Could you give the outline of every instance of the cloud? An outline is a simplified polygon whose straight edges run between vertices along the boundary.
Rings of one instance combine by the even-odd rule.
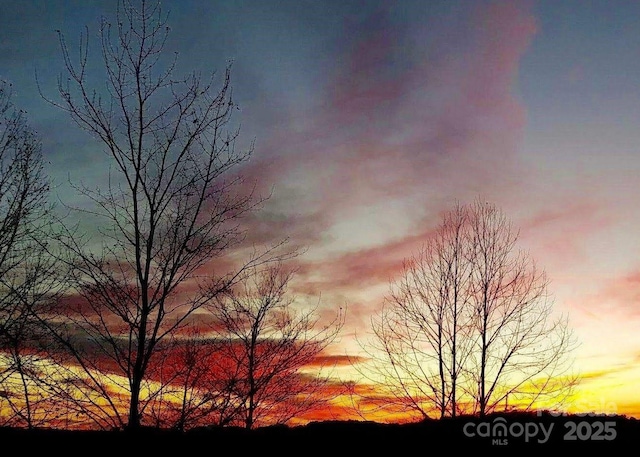
[[[632,365],[616,365],[609,368],[591,371],[581,373],[579,377],[581,382],[588,382],[599,381],[603,378],[607,378],[614,377],[619,374],[636,368]]]
[[[315,357],[310,363],[305,366],[310,367],[316,367],[339,366],[350,366],[350,365],[364,362],[368,359],[360,356],[338,355],[329,354],[327,355],[320,355]]]
[[[290,128],[277,130],[257,145],[255,159],[245,171],[265,189],[273,189],[272,197],[251,222],[254,242],[289,234],[304,244],[318,246],[326,242],[326,233],[338,222],[350,217],[354,209],[375,205],[376,211],[409,201],[404,217],[416,225],[450,203],[453,197],[469,198],[478,194],[497,195],[517,185],[526,172],[519,169],[515,153],[525,125],[525,111],[512,92],[519,60],[536,30],[535,20],[527,9],[516,5],[498,3],[485,8],[479,5],[469,16],[450,18],[448,23],[438,25],[439,35],[424,36],[417,32],[403,30],[391,20],[391,10],[382,8],[363,18],[346,22],[334,59],[323,75],[324,86],[319,87],[321,103],[308,107],[308,111],[290,114]]]
[[[608,296],[613,298],[621,304],[623,308],[635,316],[640,315],[640,270],[636,270],[613,281],[606,289],[604,293]]]
[[[381,283],[387,283],[395,278],[403,269],[404,260],[415,253],[433,234],[435,227],[428,226],[426,230],[380,245],[369,246],[356,251],[343,253],[318,261],[309,261],[305,266],[303,273],[312,274],[318,278],[316,283],[307,280],[305,284],[311,288],[322,286],[338,289],[358,287],[363,288]],[[434,224],[439,224],[441,220],[436,220]]]
[[[640,317],[640,269],[631,271],[612,278],[605,282],[599,291],[589,298],[589,307],[592,311],[597,308],[601,309],[608,309],[609,313],[614,312],[618,312],[631,317]]]
[[[544,193],[532,192],[540,202],[530,202],[524,205],[527,210],[525,215],[521,209],[513,211],[518,219],[517,223],[521,241],[527,244],[538,256],[546,258],[562,271],[569,269],[575,273],[577,264],[583,264],[592,253],[592,245],[590,241],[593,236],[602,233],[611,227],[613,219],[605,203],[601,200],[585,192],[580,195],[571,194],[548,196]]]

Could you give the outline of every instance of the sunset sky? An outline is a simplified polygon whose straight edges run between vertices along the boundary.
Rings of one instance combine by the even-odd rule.
[[[273,194],[257,217],[250,239],[260,245],[286,237],[305,248],[294,292],[316,298],[328,312],[340,305],[347,308],[346,324],[333,355],[358,354],[358,339],[369,331],[369,318],[380,306],[391,279],[397,277],[403,259],[415,252],[455,201],[469,202],[478,197],[497,204],[520,230],[520,243],[549,275],[557,312],[567,314],[578,341],[575,366],[583,378],[573,409],[623,413],[640,417],[640,100],[640,2],[566,0],[495,2],[455,0],[354,1],[270,0],[236,1],[164,0],[172,31],[166,49],[178,52],[178,72],[222,70],[233,59],[232,80],[244,146],[255,140],[255,151],[249,169],[261,188]],[[64,69],[55,30],[63,31],[73,52],[85,24],[93,38],[97,35],[99,17],[114,14],[116,1],[68,0],[0,0],[0,78],[14,83],[16,106],[27,110],[30,123],[41,135],[49,173],[55,184],[55,197],[69,204],[77,201],[66,180],[100,183],[108,166],[102,147],[38,94],[35,73],[46,96],[55,97],[57,77]],[[90,50],[98,59],[100,49],[94,41]]]

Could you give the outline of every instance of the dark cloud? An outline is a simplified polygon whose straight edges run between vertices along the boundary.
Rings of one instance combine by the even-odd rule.
[[[313,367],[321,367],[344,366],[352,366],[350,365],[361,363],[367,360],[366,358],[360,356],[338,355],[327,354],[325,355],[320,355],[315,357],[311,363],[306,366]]]

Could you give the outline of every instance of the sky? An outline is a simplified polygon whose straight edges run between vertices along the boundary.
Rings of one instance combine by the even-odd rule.
[[[575,365],[583,378],[574,408],[623,413],[640,417],[640,220],[640,52],[640,2],[628,1],[339,1],[281,0],[226,1],[164,0],[171,30],[166,50],[178,53],[178,71],[222,72],[232,60],[232,81],[244,145],[256,141],[250,169],[262,188],[271,192],[249,237],[259,244],[287,237],[307,249],[301,257],[295,292],[318,298],[327,313],[339,305],[348,309],[345,325],[334,354],[358,353],[358,336],[366,334],[372,313],[379,309],[391,281],[400,273],[403,259],[415,252],[451,205],[480,197],[498,205],[520,230],[520,244],[549,275],[557,314],[566,314],[578,340]],[[48,104],[40,93],[53,98],[63,65],[56,30],[63,32],[73,53],[84,25],[95,38],[100,15],[114,15],[116,1],[16,1],[0,0],[0,77],[14,84],[16,105],[27,111],[30,123],[42,137],[48,172],[55,184],[55,197],[70,204],[78,198],[68,186],[67,179],[100,183],[108,160],[100,145],[73,124],[66,114]]]

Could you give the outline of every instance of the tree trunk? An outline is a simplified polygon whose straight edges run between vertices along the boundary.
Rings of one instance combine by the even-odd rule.
[[[141,379],[139,376],[135,376],[131,385],[131,394],[129,412],[127,428],[131,430],[136,430],[140,428],[139,402]]]

